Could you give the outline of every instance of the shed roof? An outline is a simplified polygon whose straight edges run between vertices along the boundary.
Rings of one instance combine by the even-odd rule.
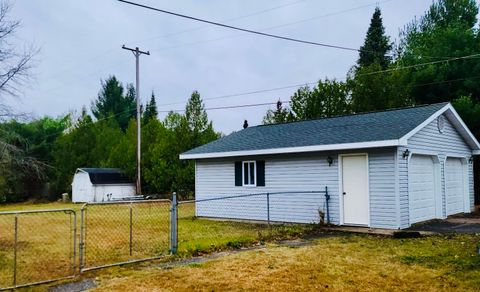
[[[133,182],[124,172],[119,169],[115,168],[80,168],[76,171],[82,171],[89,174],[90,179],[93,184],[132,184]]]
[[[191,159],[234,156],[262,154],[287,153],[328,150],[362,148],[399,145],[399,141],[417,128],[430,118],[444,110],[448,109],[454,112],[453,108],[448,102],[435,104],[382,111],[341,116],[312,120],[269,125],[262,125],[247,128],[181,154],[180,159]],[[338,145],[348,145],[349,148],[339,148]],[[470,145],[479,145],[475,139]],[[466,128],[467,132],[471,134]]]

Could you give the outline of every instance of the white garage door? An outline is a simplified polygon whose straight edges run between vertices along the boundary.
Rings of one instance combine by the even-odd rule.
[[[436,211],[435,206],[436,206],[435,197],[435,165],[433,160],[430,156],[420,155],[412,155],[409,164],[409,189],[410,211],[410,224],[427,220],[434,219]]]
[[[464,202],[464,181],[463,166],[461,160],[457,158],[447,158],[445,166],[445,179],[446,201],[446,207],[447,215],[457,214],[463,212]]]

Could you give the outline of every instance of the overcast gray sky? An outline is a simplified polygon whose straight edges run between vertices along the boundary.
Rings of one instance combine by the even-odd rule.
[[[54,0],[16,0],[10,17],[23,21],[17,40],[19,45],[33,44],[39,48],[38,63],[33,73],[35,80],[26,89],[16,106],[37,116],[47,115],[58,116],[73,110],[79,111],[83,105],[88,107],[100,90],[100,80],[114,74],[124,83],[135,82],[134,58],[131,53],[121,49],[122,44],[151,51],[151,56],[141,56],[141,96],[145,101],[154,90],[160,111],[183,109],[185,103],[193,90],[199,90],[207,108],[233,105],[274,102],[279,99],[288,100],[295,88],[227,98],[207,100],[214,97],[312,82],[324,77],[342,79],[357,59],[357,53],[267,38],[191,21],[131,6],[112,0],[88,0],[76,1]],[[376,2],[380,6],[387,33],[394,39],[398,36],[399,30],[416,16],[421,16],[431,3],[431,0],[395,0],[385,1],[363,0],[278,0],[274,1],[242,0],[180,1],[134,0],[139,3],[250,29],[302,39],[357,48],[362,45]],[[275,106],[207,111],[213,121],[215,129],[227,134],[242,127],[244,118],[252,125],[260,124],[267,109]]]

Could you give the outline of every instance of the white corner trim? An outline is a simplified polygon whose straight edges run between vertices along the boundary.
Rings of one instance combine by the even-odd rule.
[[[375,141],[367,142],[347,143],[339,144],[317,145],[298,147],[291,147],[277,148],[254,150],[219,152],[210,153],[192,154],[180,154],[179,158],[183,160],[192,159],[219,158],[227,157],[246,156],[260,155],[277,154],[298,153],[322,151],[341,150],[358,149],[382,147],[399,146],[399,140],[394,139],[392,140]]]
[[[436,112],[423,122],[411,131],[399,139],[401,146],[407,146],[408,139],[417,133],[422,129],[429,124],[434,120],[445,112],[450,111],[453,115],[457,121],[464,130],[467,135],[467,137],[460,132],[460,133],[466,140],[470,140],[475,146],[478,149],[474,149],[474,155],[476,151],[480,151],[480,144],[465,124],[452,105],[449,103]]]

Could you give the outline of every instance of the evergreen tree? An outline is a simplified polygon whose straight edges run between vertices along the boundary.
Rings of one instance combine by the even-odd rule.
[[[191,96],[186,106],[185,116],[189,127],[194,133],[202,132],[207,129],[208,125],[208,117],[202,100],[198,91],[194,91]]]
[[[121,83],[117,80],[115,76],[112,76],[105,81],[102,81],[102,89],[98,95],[97,99],[92,104],[91,109],[95,118],[100,119],[110,118],[113,117],[119,124],[122,130],[126,129],[130,120],[136,116],[136,110],[135,91],[132,85],[128,85],[124,96],[124,89]]]
[[[390,66],[392,59],[389,54],[392,48],[388,35],[386,36],[380,9],[376,7],[372,17],[370,25],[365,38],[364,45],[360,47],[359,58],[356,65],[351,70],[347,79],[351,92],[351,109],[355,112],[360,112],[382,110],[397,106],[401,106],[407,103],[407,99],[403,93],[396,91],[398,82],[391,77],[397,75],[389,72],[377,73],[386,69]]]
[[[364,45],[360,47],[360,51],[359,58],[357,62],[359,67],[366,67],[376,63],[380,64],[381,68],[387,68],[391,61],[391,57],[387,56],[392,48],[392,45],[389,40],[389,37],[385,35],[385,28],[384,28],[380,9],[377,7],[374,12],[373,16],[372,16],[370,25],[365,38]]]
[[[151,98],[149,102],[148,101],[145,108],[145,112],[143,114],[143,118],[144,124],[146,124],[152,119],[157,119],[158,113],[155,97],[154,93],[152,92]]]

